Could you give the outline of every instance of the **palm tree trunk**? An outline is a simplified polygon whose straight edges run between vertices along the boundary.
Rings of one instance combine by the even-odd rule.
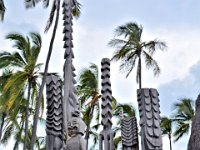
[[[28,131],[28,126],[29,112],[29,104],[31,92],[31,86],[32,82],[30,79],[28,82],[28,95],[26,103],[26,107],[25,120],[25,132],[24,130],[25,134],[24,143],[23,150],[26,150],[27,145]]]
[[[0,129],[0,142],[1,140],[3,129],[4,124],[6,116],[7,116],[7,113],[6,112],[2,112],[2,119]]]
[[[89,138],[90,126],[92,118],[92,117],[94,110],[95,105],[93,105],[89,116],[89,121],[87,125],[86,133],[85,137],[86,143],[86,150],[88,150],[88,144]]]
[[[38,100],[36,104],[36,109],[34,117],[34,119],[32,131],[31,141],[30,150],[33,150],[35,141],[36,139],[37,124],[39,116],[39,111],[40,107],[43,94],[44,86],[45,86],[47,73],[50,60],[53,47],[53,45],[55,37],[58,24],[59,16],[60,4],[60,0],[57,0],[57,9],[56,7],[57,11],[56,18],[54,26],[52,35],[49,47],[49,49],[45,65],[44,74],[44,75],[42,79],[42,83],[40,87],[39,93]]]
[[[139,56],[139,89],[143,88],[142,87],[142,69],[141,60],[141,56]]]
[[[170,150],[172,150],[172,144],[171,133],[167,136],[169,136],[170,148]]]

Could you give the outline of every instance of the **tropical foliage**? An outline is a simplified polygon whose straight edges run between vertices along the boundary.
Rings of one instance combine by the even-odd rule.
[[[174,104],[174,108],[175,112],[172,118],[175,123],[176,126],[173,135],[175,139],[173,140],[178,141],[184,135],[188,134],[190,130],[193,118],[194,118],[194,111],[195,113],[194,106],[194,101],[191,99],[187,98],[183,98],[178,102]]]
[[[167,117],[162,117],[161,120],[161,130],[163,135],[167,135],[169,139],[170,145],[170,150],[172,150],[172,119],[171,119]]]
[[[4,137],[6,137],[1,140],[4,141],[11,135],[7,133],[12,133],[12,129],[19,129],[18,135],[16,139],[20,139],[19,137],[19,133],[22,134],[22,128],[24,131],[25,136],[24,139],[24,149],[26,149],[27,145],[29,122],[29,117],[33,112],[35,106],[36,98],[38,94],[38,89],[39,85],[38,78],[38,73],[42,64],[36,63],[41,49],[42,43],[41,36],[37,33],[30,33],[29,36],[24,37],[23,35],[16,33],[11,33],[5,37],[13,42],[13,48],[16,50],[12,52],[4,51],[0,52],[0,69],[5,68],[14,70],[6,76],[4,73],[1,77],[1,81],[7,77],[7,79],[5,83],[2,82],[2,87],[1,85],[2,90],[1,97],[2,101],[4,104],[3,106],[6,114],[9,114],[8,122],[7,128],[4,133]],[[21,116],[21,121],[20,125],[18,122],[19,121],[18,116]],[[25,108],[23,111],[20,109]],[[40,108],[43,109],[43,107]]]
[[[77,86],[79,98],[81,102],[81,109],[83,112],[83,119],[86,124],[87,128],[86,129],[86,133],[85,137],[86,141],[86,146],[88,150],[88,142],[91,134],[92,135],[94,139],[97,143],[97,139],[98,135],[97,137],[94,131],[93,133],[91,129],[93,129],[96,131],[98,130],[99,124],[99,117],[100,113],[99,104],[99,99],[101,96],[99,92],[99,80],[98,76],[99,76],[98,70],[98,66],[94,64],[90,64],[90,66],[89,67],[82,70],[78,78],[78,86]],[[95,119],[95,124],[92,128],[91,125],[91,124],[93,117],[94,114],[96,114]],[[94,141],[94,143],[95,145],[96,143]]]
[[[139,82],[139,88],[143,87],[142,86],[142,58],[143,58],[147,69],[153,69],[154,74],[155,76],[160,74],[160,68],[158,65],[157,61],[153,59],[153,55],[154,55],[157,49],[163,50],[167,47],[166,46],[165,42],[163,42],[157,39],[145,42],[142,41],[142,35],[143,27],[138,25],[139,24],[131,22],[124,25],[120,26],[116,28],[115,33],[119,38],[115,38],[110,41],[109,44],[112,47],[116,48],[116,50],[113,55],[112,60],[118,61],[120,60],[121,61],[120,70],[127,73],[126,76],[127,78],[137,64],[136,78],[136,81]]]

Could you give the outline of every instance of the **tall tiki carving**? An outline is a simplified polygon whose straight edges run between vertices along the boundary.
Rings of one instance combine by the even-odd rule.
[[[62,86],[60,78],[57,75],[51,74],[47,76],[46,84],[47,106],[46,128],[46,135],[47,133],[46,140],[46,149],[49,150],[59,150],[62,148],[63,138],[63,125],[62,121],[63,117],[62,108]]]
[[[121,128],[122,144],[123,150],[139,150],[138,141],[138,137],[137,122],[136,117],[129,117],[127,118],[122,118],[121,123]]]
[[[101,92],[102,96],[102,105],[101,103],[102,110],[102,114],[101,112],[102,119],[101,124],[103,125],[103,129],[100,133],[99,146],[99,150],[113,150],[113,141],[112,126],[112,95],[110,79],[110,61],[108,58],[104,58],[101,63],[102,67],[101,69],[102,75],[101,74],[102,82],[102,88]]]
[[[141,133],[141,138],[142,150],[162,150],[162,138],[160,126],[160,112],[159,107],[160,107],[159,103],[159,99],[158,97],[159,95],[156,89],[149,89],[145,88],[147,89],[140,89],[137,91],[139,110],[140,119]]]
[[[74,74],[75,69],[72,62],[74,55],[72,50],[73,46],[72,40],[72,21],[73,17],[72,16],[72,12],[73,0],[64,0],[62,7],[63,7],[63,16],[64,24],[63,22],[64,30],[63,28],[64,39],[63,37],[65,53],[64,56],[65,61],[64,66],[64,88],[63,109],[63,113],[64,123],[63,123],[65,134],[66,132],[68,136],[68,140],[66,145],[63,149],[70,150],[85,150],[85,142],[83,138],[82,137],[84,134],[85,127],[85,123],[83,121],[80,116],[79,103],[76,93],[76,89],[75,86],[76,82],[74,78],[75,76],[75,72]],[[78,130],[76,131],[73,130]]]

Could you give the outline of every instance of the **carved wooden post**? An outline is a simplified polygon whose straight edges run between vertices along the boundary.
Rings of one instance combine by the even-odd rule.
[[[159,99],[158,97],[159,95],[156,89],[149,89],[145,88],[147,89],[141,89],[137,90],[138,101],[140,118],[141,134],[141,138],[142,150],[162,150],[162,137],[160,125],[160,112],[159,107],[160,107],[159,103]]]
[[[63,149],[70,150],[85,150],[86,148],[85,141],[82,136],[84,135],[84,131],[86,126],[82,119],[81,120],[80,111],[79,101],[76,94],[76,90],[75,86],[76,82],[74,78],[76,76],[74,72],[75,70],[72,61],[74,57],[73,50],[72,52],[73,45],[72,40],[72,25],[73,25],[72,21],[73,17],[72,16],[72,12],[73,0],[64,0],[62,7],[63,7],[63,15],[64,24],[63,22],[64,30],[63,29],[64,39],[63,37],[65,52],[64,57],[65,61],[64,68],[64,88],[63,109],[63,114],[64,122],[63,124],[65,133],[68,135],[68,139],[66,145]],[[75,128],[78,131],[74,132]],[[70,130],[70,133],[67,131]]]
[[[47,106],[46,128],[46,135],[47,133],[46,140],[46,149],[49,150],[59,150],[62,148],[63,138],[63,124],[62,101],[62,87],[61,80],[57,75],[51,74],[47,76],[46,84]]]
[[[102,79],[102,91],[101,89],[102,97],[102,105],[101,103],[102,110],[102,114],[101,112],[102,119],[101,124],[103,125],[103,129],[100,133],[99,146],[99,150],[113,150],[113,141],[112,126],[112,95],[110,79],[110,61],[108,58],[104,58],[101,63],[102,67],[101,69],[102,73],[101,77]]]
[[[138,141],[138,137],[137,122],[136,117],[130,117],[128,118],[122,118],[121,123],[121,128],[122,144],[123,150],[139,150]]]
[[[65,60],[64,69],[64,96],[63,107],[64,125],[64,129],[67,134],[67,125],[69,121],[71,118],[71,114],[74,110],[73,111],[74,107],[70,107],[69,105],[70,101],[72,105],[77,105],[75,104],[79,102],[73,102],[73,99],[70,98],[70,93],[72,93],[74,88],[75,87],[72,87],[75,81],[74,80],[74,75],[75,77],[74,70],[75,70],[72,64],[73,53],[72,48],[73,47],[72,40],[72,23],[71,4],[71,0],[67,1],[69,2],[64,1],[62,6],[63,8],[63,16],[64,24],[63,22],[64,30],[63,28],[64,39],[63,37],[65,53],[64,56]]]

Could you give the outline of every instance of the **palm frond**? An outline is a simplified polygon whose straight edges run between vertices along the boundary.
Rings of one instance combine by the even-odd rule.
[[[175,110],[175,112],[172,119],[176,126],[175,130],[173,134],[175,137],[175,141],[179,140],[182,136],[188,133],[192,123],[192,121],[194,117],[194,103],[192,99],[186,98],[181,98],[179,102],[175,103],[174,104],[173,106]]]
[[[118,148],[118,147],[122,141],[122,137],[120,136],[117,137],[113,139],[115,140],[113,142],[115,150],[119,149]]]
[[[2,138],[1,141],[2,144],[7,145],[8,142],[11,137],[12,134],[14,130],[14,124],[10,124],[5,130]]]
[[[76,0],[72,0],[72,4],[73,2],[72,7],[73,5],[72,10],[72,15],[77,18],[79,18],[81,14],[81,10],[80,12],[81,8],[81,4]]]
[[[161,125],[160,123],[161,127],[161,130],[163,135],[167,134],[168,136],[170,134],[171,136],[172,130],[172,119],[171,119],[167,117],[162,117],[161,120]]]
[[[2,52],[1,54],[0,52],[1,57],[0,55],[0,69],[2,68],[6,68],[6,67],[10,68],[15,67],[22,67],[24,64],[25,63],[23,59],[19,53],[18,52],[10,53]]]
[[[143,57],[144,55],[145,62],[147,69],[148,69],[152,68],[154,73],[154,76],[158,76],[159,75],[161,71],[160,67],[159,67],[157,62],[152,58],[152,56],[147,53],[148,52],[142,51]]]
[[[15,48],[16,48],[21,51],[21,53],[25,61],[28,62],[29,59],[31,55],[29,54],[31,54],[30,51],[30,41],[29,37],[25,37],[22,35],[18,33],[11,33],[7,35],[6,38],[7,39],[11,39],[9,40],[14,41],[13,46]]]
[[[58,5],[57,0],[54,0],[52,4],[52,8],[51,9],[49,18],[47,22],[47,24],[45,28],[45,32],[44,30],[45,33],[48,32],[48,31],[50,28],[53,22],[54,17],[56,10],[57,9],[59,9],[56,7],[61,7],[56,5]]]
[[[146,48],[151,56],[152,55],[153,55],[157,49],[161,50],[165,50],[167,47],[166,43],[157,39],[155,39],[155,40],[147,42],[148,43],[144,43],[145,50]]]
[[[122,35],[126,38],[131,39],[129,38],[133,39],[137,39],[135,40],[140,41],[143,28],[140,24],[140,27],[137,23],[129,22],[130,23],[126,23],[125,25],[120,26],[115,30],[116,36],[120,36]]]
[[[40,48],[41,48],[42,44],[42,39],[39,33],[34,32],[30,32],[29,34],[31,38],[31,39],[34,44],[35,45]]]
[[[25,2],[25,5],[26,8],[31,8],[36,6],[38,3],[42,1],[43,3],[43,5],[45,8],[49,6],[49,0],[25,0],[24,4]]]
[[[174,140],[175,142],[179,140],[179,139],[185,135],[187,135],[189,131],[190,127],[190,125],[185,123],[179,122],[177,127],[174,132],[173,135],[175,139]]]

